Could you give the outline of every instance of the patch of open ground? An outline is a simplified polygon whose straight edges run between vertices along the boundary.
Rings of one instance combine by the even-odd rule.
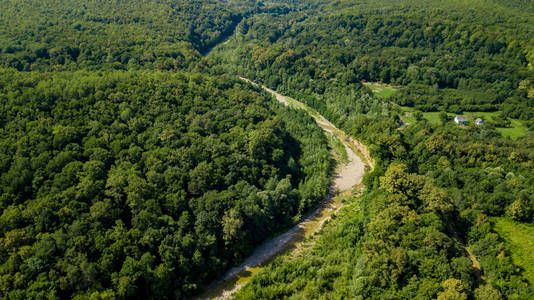
[[[508,128],[498,127],[495,129],[505,137],[509,137],[515,139],[526,135],[529,131],[526,125],[521,120],[508,118],[512,125]],[[476,118],[482,118],[486,122],[491,121],[499,115],[499,112],[480,112],[474,111],[472,112],[466,112],[462,113],[467,117],[469,123],[472,124]],[[404,106],[398,106],[402,112],[401,118],[403,122],[409,125],[417,122],[414,116],[415,108]],[[440,112],[423,112],[423,118],[427,120],[431,124],[437,125],[442,123],[439,117]],[[451,120],[450,122],[454,122],[452,120],[457,114],[447,112],[447,114]]]
[[[388,98],[390,97],[397,92],[400,88],[399,86],[395,86],[393,85],[376,82],[362,82],[362,84],[371,89],[371,90],[375,96],[382,98]]]

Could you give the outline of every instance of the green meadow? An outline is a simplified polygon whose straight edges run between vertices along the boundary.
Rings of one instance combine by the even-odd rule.
[[[501,133],[504,137],[508,137],[514,139],[521,137],[526,135],[529,130],[525,124],[521,120],[515,119],[509,119],[511,123],[511,127],[507,128],[501,127],[497,127],[496,130]],[[485,122],[492,121],[494,117],[498,116],[499,112],[465,112],[462,114],[467,117],[469,124],[473,124],[476,118],[482,118]],[[415,110],[411,107],[399,106],[402,112],[401,119],[406,123],[411,124],[416,121],[414,115]],[[441,124],[441,121],[439,117],[440,112],[423,112],[423,118],[427,120],[430,124],[437,125]],[[456,114],[447,112],[447,113],[452,123]]]
[[[523,268],[525,277],[527,279],[532,283],[534,283],[534,250],[534,226],[529,224],[519,223],[503,217],[497,217],[492,219],[495,223],[494,229],[505,241],[508,247],[506,248],[510,249],[512,258],[516,264]]]
[[[370,88],[374,95],[381,98],[388,98],[390,97],[398,91],[399,87],[393,86],[388,84],[384,84],[375,82],[365,82],[367,83],[363,83],[366,87]]]

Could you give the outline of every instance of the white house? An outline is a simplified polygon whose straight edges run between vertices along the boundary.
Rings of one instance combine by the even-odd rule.
[[[462,115],[457,115],[456,117],[455,115],[454,121],[458,124],[466,125],[468,122],[466,116]]]

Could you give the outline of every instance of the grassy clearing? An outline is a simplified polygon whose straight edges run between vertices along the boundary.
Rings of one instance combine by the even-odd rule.
[[[528,131],[528,129],[520,120],[514,119],[510,119],[512,126],[512,128],[497,128],[497,129],[503,136],[508,137],[515,139],[526,135]]]
[[[388,98],[390,97],[398,91],[399,87],[393,86],[392,85],[373,82],[365,82],[367,83],[362,83],[366,86],[371,89],[374,95],[381,98]]]
[[[441,121],[439,117],[440,112],[425,112],[424,111],[423,116],[430,124],[438,125],[441,124]]]
[[[497,131],[501,133],[505,137],[509,137],[515,139],[526,135],[529,130],[524,124],[523,122],[517,119],[509,119],[511,123],[511,128],[496,128]],[[485,122],[493,120],[493,118],[498,116],[500,112],[466,112],[462,113],[467,117],[471,125],[476,118],[482,118]],[[415,109],[411,107],[399,106],[402,112],[401,118],[405,123],[412,124],[416,121],[413,115]],[[431,124],[437,125],[441,124],[439,117],[440,112],[423,112],[423,117]],[[450,119],[452,120],[456,114],[451,113],[447,113]]]
[[[505,137],[509,137],[514,139],[527,135],[528,129],[520,120],[516,119],[509,119],[511,123],[511,128],[497,128],[497,132],[498,131]],[[499,115],[499,112],[466,112],[465,114],[470,120],[474,120],[475,118],[479,117],[485,120],[491,120]]]
[[[401,119],[406,125],[412,124],[416,122],[416,120],[412,113],[405,113],[402,117],[401,115]]]
[[[511,252],[511,256],[515,264],[523,268],[525,277],[530,283],[534,283],[534,251],[532,251],[534,248],[534,225],[520,223],[501,217],[497,217],[492,219],[494,221],[495,225],[494,229],[505,241]]]
[[[416,122],[416,120],[414,116],[415,109],[411,107],[401,106],[399,106],[399,107],[403,113],[402,114],[401,118],[405,123],[412,124]],[[423,114],[423,118],[427,120],[430,124],[438,125],[442,123],[441,122],[439,118],[439,112],[424,112]],[[455,114],[452,114],[448,113],[449,117],[453,118]]]
[[[400,106],[396,105],[401,111],[402,113],[400,117],[403,122],[408,125],[411,124],[415,123],[416,121],[415,116],[414,118],[413,113],[415,111],[413,108],[405,106]]]

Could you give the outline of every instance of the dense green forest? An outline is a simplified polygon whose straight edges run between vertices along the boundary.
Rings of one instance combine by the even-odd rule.
[[[190,296],[249,253],[258,243],[289,226],[326,195],[331,169],[327,140],[308,115],[284,108],[236,79],[204,66],[201,59],[203,53],[230,34],[243,17],[254,11],[283,11],[285,6],[242,1],[1,1],[0,6],[0,107],[0,298],[18,299],[41,298],[126,298],[130,297],[181,298]]]
[[[280,258],[254,278],[238,295],[237,299],[277,299],[285,297],[303,298],[398,299],[529,299],[534,296],[534,291],[512,259],[506,245],[493,229],[492,216],[504,216],[520,222],[532,223],[533,182],[532,165],[534,159],[533,140],[511,141],[502,139],[492,130],[476,128],[463,129],[451,124],[434,128],[423,122],[405,129],[401,137],[409,153],[388,167],[384,175],[378,178],[367,177],[367,185],[375,188],[360,198],[352,199],[351,204],[322,231],[315,244],[294,258],[290,256]],[[482,275],[477,273],[462,246],[467,246],[482,266]],[[529,252],[528,248],[516,250]]]
[[[0,263],[0,296],[12,298],[67,297],[71,295],[92,295],[152,297],[185,296],[247,254],[255,244],[292,223],[294,218],[323,198],[328,187],[329,157],[325,138],[310,117],[289,110],[266,105],[270,100],[230,77],[218,78],[189,73],[115,72],[101,74],[92,72],[28,73],[4,70],[0,77],[2,111],[1,170]]]
[[[333,1],[308,11],[294,10],[287,14],[257,14],[239,24],[232,42],[220,46],[212,59],[237,73],[255,79],[304,101],[346,131],[366,142],[377,160],[377,169],[366,177],[367,194],[354,200],[297,258],[291,255],[280,258],[257,275],[236,297],[246,299],[277,298],[442,299],[528,299],[534,297],[531,283],[521,268],[531,268],[512,259],[511,245],[493,228],[496,217],[530,224],[533,220],[534,196],[532,170],[534,141],[530,133],[516,140],[504,139],[494,125],[459,127],[444,113],[439,124],[431,124],[417,114],[415,123],[401,127],[399,105],[422,111],[438,111],[451,113],[498,111],[500,123],[509,123],[509,118],[519,119],[533,128],[533,41],[531,3],[486,1],[425,1]],[[391,83],[399,90],[386,100],[374,97],[361,81]],[[481,266],[475,269],[466,249]],[[530,251],[528,247],[514,251]]]
[[[0,1],[0,38],[2,42],[0,49],[2,65],[26,71],[33,70],[68,70],[80,68],[101,69],[132,69],[147,68],[163,70],[187,68],[199,58],[200,54],[222,38],[230,33],[246,12],[255,8],[254,2],[244,1],[234,1],[230,3],[210,0],[120,1],[92,1],[80,0],[50,1],[36,0],[20,2],[20,1]]]
[[[354,5],[353,1],[335,1],[313,14],[297,11],[289,15],[258,14],[240,23],[235,39],[240,42],[225,44],[226,55],[234,57],[232,64],[237,72],[260,78],[271,86],[287,92],[301,91],[322,94],[333,86],[359,86],[360,80],[375,81],[407,86],[394,100],[397,104],[413,106],[424,111],[435,111],[444,110],[459,113],[463,111],[487,111],[504,110],[508,116],[528,120],[534,118],[534,113],[530,99],[534,98],[534,81],[532,65],[534,61],[534,41],[532,37],[532,15],[486,3],[451,1],[441,4],[430,1],[368,1],[364,4]]]
[[[426,0],[320,0],[222,1],[202,0],[112,1],[62,0],[0,1],[0,281],[0,298],[19,299],[189,298],[252,252],[255,246],[292,225],[326,195],[332,173],[327,139],[308,114],[281,106],[264,93],[236,79],[239,74],[305,102],[337,126],[367,144],[376,163],[373,173],[366,174],[364,195],[346,200],[347,204],[297,255],[283,255],[261,271],[235,296],[239,299],[319,298],[324,299],[534,299],[532,263],[522,254],[532,250],[502,234],[518,223],[517,230],[534,226],[534,26],[534,3],[529,0]],[[446,113],[494,112],[497,117],[483,126],[457,126]],[[530,129],[515,139],[504,138],[496,128],[508,126],[512,119]],[[398,89],[386,98],[378,97],[361,82],[388,83]],[[439,122],[427,122],[421,112],[441,112]],[[407,108],[415,114],[409,125],[400,119]]]

